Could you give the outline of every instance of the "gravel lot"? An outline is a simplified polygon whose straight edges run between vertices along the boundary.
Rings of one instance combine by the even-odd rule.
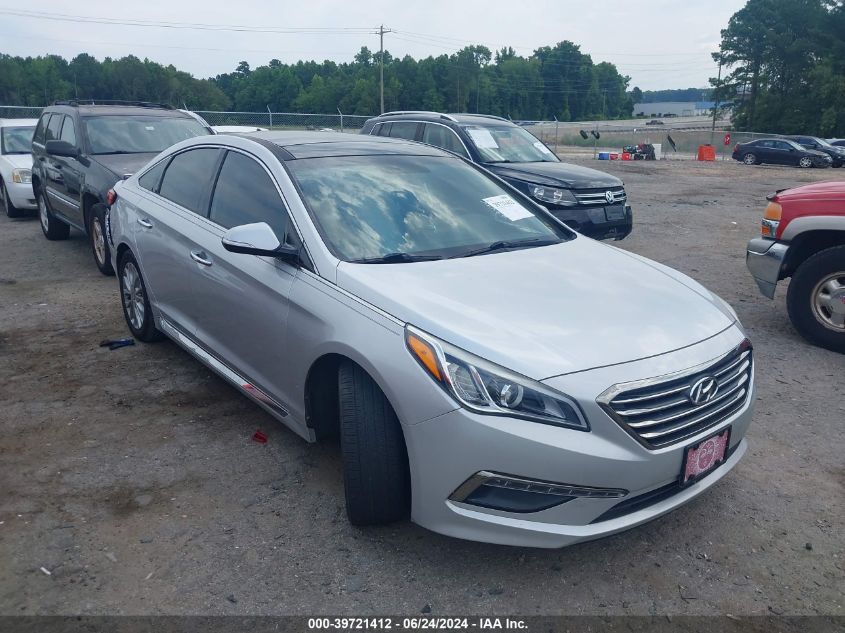
[[[666,161],[658,163],[603,163],[598,166],[624,177],[635,212],[635,232],[619,245],[684,271],[724,297],[736,308],[756,347],[758,398],[749,451],[738,467],[707,494],[676,512],[623,534],[562,550],[518,549],[460,541],[434,534],[409,523],[364,530],[350,526],[345,519],[338,448],[304,443],[170,342],[107,351],[98,341],[129,335],[121,315],[116,280],[98,274],[83,236],[75,232],[67,243],[47,243],[35,219],[0,219],[0,563],[0,614],[418,614],[428,604],[433,614],[845,614],[845,568],[843,483],[844,356],[809,346],[793,330],[786,315],[783,286],[773,303],[760,296],[744,265],[744,243],[757,232],[767,193],[804,182],[845,177],[845,171]],[[249,439],[259,427],[270,437],[265,446]],[[596,166],[592,161],[577,155],[571,161]]]

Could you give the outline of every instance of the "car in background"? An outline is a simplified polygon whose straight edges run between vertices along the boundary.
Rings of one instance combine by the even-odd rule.
[[[217,134],[240,133],[249,133],[262,131],[266,131],[269,129],[267,128],[251,126],[233,125],[221,125],[217,126],[211,126],[212,130]]]
[[[657,119],[653,119],[646,122],[645,125],[649,126],[664,125],[666,124],[661,120]]]
[[[683,274],[643,257],[588,239],[565,227],[535,200],[456,154],[407,140],[314,132],[266,132],[185,140],[160,155],[136,175],[115,185],[108,236],[126,322],[134,338],[149,342],[166,335],[307,441],[339,436],[347,515],[354,525],[385,524],[406,517],[437,532],[468,539],[523,546],[558,547],[619,532],[673,510],[705,492],[733,468],[745,453],[754,400],[752,349],[734,312],[725,302]]]
[[[832,182],[820,182],[780,191],[770,197],[762,219],[761,236],[750,241],[747,248],[747,265],[763,295],[773,300],[778,281],[791,277],[787,294],[787,306],[790,319],[798,332],[817,345],[845,353],[845,182]]]
[[[13,218],[20,217],[37,207],[31,183],[32,169],[31,141],[38,119],[0,119],[0,199],[7,217]]]
[[[827,142],[832,145],[836,147],[845,147],[845,139],[840,139],[835,138],[831,139],[827,139]]]
[[[759,139],[744,143],[737,143],[733,149],[732,158],[747,165],[765,164],[792,165],[804,168],[818,167],[822,168],[831,166],[832,160],[828,154],[816,150],[808,149],[789,139],[773,138],[769,139]]]
[[[815,150],[829,155],[832,159],[831,166],[837,168],[842,167],[845,162],[845,147],[837,147],[818,137],[808,136],[787,136],[788,139],[794,141],[803,147],[807,149]]]
[[[482,166],[518,190],[546,207],[557,218],[570,227],[594,239],[624,239],[632,230],[632,213],[622,181],[616,177],[597,170],[564,163],[540,140],[523,128],[501,117],[473,114],[445,114],[433,112],[402,111],[386,113],[365,122],[360,134],[399,138],[421,142],[450,151]]]
[[[61,101],[44,109],[36,127],[31,146],[32,158],[32,185],[38,205],[42,231],[48,240],[66,240],[72,226],[88,236],[96,265],[103,274],[113,274],[104,228],[108,192],[118,181],[128,177],[163,150],[178,142],[196,136],[208,136],[213,132],[191,113],[177,110],[165,105],[142,102]]]

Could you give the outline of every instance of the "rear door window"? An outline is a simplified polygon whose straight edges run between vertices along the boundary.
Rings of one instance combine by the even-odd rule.
[[[50,113],[45,113],[47,114],[42,115],[36,127],[33,139],[34,142],[43,143],[45,142],[46,129],[51,115]]]
[[[160,195],[185,208],[201,215],[205,215],[207,197],[220,151],[215,148],[200,148],[183,152],[173,157],[166,170],[159,191]]]
[[[45,140],[59,140],[61,127],[64,116],[57,114],[53,114],[47,127]]]
[[[168,162],[167,160],[163,160],[149,170],[138,179],[138,184],[143,188],[158,194],[161,177]]]
[[[419,124],[416,122],[394,121],[391,126],[388,135],[395,138],[401,138],[409,140],[415,140]],[[386,135],[383,132],[382,135]]]
[[[209,219],[225,228],[254,223],[265,222],[273,229],[280,241],[284,243],[288,228],[288,217],[287,212],[273,181],[267,172],[256,160],[238,152],[228,151],[222,167],[213,193]]]

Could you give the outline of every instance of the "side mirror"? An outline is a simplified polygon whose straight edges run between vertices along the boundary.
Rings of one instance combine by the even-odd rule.
[[[48,140],[45,144],[45,150],[47,154],[58,156],[74,158],[78,158],[80,154],[80,150],[66,141],[60,140]]]
[[[222,238],[222,245],[228,251],[235,253],[273,257],[281,259],[293,265],[299,265],[299,247],[282,244],[271,227],[266,223],[260,222],[233,227],[226,232]]]

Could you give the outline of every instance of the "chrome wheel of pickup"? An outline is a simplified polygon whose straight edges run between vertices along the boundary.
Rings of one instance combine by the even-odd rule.
[[[817,284],[812,294],[814,315],[821,324],[836,331],[845,333],[845,271],[839,271],[824,278]]]

